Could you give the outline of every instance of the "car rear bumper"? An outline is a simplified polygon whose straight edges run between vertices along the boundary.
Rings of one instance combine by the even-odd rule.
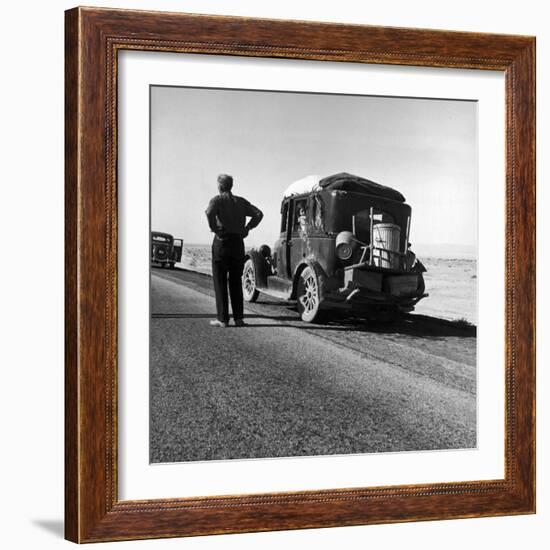
[[[408,273],[398,274],[394,273],[386,275],[362,272],[358,278],[355,273],[345,281],[345,286],[325,293],[324,302],[327,307],[333,305],[340,308],[356,310],[377,309],[392,309],[398,311],[411,311],[420,300],[428,296],[424,291],[424,284],[422,274],[414,274]]]
[[[351,290],[347,290],[340,292],[332,292],[325,295],[324,303],[328,306],[333,304],[339,307],[344,307],[347,309],[353,309],[370,308],[374,306],[389,307],[404,311],[409,311],[422,299],[428,296],[427,292],[410,296],[395,296],[387,293],[377,292],[362,288],[356,288]]]

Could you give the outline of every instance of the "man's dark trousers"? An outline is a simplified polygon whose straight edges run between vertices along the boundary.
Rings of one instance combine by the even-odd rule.
[[[225,323],[229,322],[228,299],[228,286],[234,320],[243,319],[243,298],[241,281],[244,263],[244,241],[240,235],[229,234],[221,237],[215,235],[212,247],[212,273],[216,297],[217,319]]]

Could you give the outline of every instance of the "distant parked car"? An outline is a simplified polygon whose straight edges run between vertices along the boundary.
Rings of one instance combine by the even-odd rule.
[[[176,239],[170,234],[159,232],[151,232],[151,263],[159,264],[163,267],[168,267],[173,269],[176,263],[181,261],[183,246],[183,239]]]
[[[302,319],[308,322],[317,322],[331,310],[355,311],[368,318],[391,321],[399,312],[411,312],[418,301],[426,296],[423,274],[426,269],[411,250],[409,240],[411,209],[400,192],[360,177],[345,173],[340,173],[322,179],[311,175],[292,184],[284,194],[281,209],[281,224],[280,235],[272,250],[266,245],[247,251],[243,277],[243,292],[245,300],[253,303],[261,292],[283,299],[296,300]]]

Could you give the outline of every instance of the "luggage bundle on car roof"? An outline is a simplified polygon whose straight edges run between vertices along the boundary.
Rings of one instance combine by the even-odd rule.
[[[343,172],[322,178],[316,175],[310,175],[296,181],[287,188],[284,194],[284,198],[296,195],[322,190],[338,190],[363,193],[388,199],[400,202],[405,202],[405,198],[399,191],[353,174]]]

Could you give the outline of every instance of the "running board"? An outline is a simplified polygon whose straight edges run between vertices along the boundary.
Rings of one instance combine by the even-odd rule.
[[[292,293],[292,281],[274,275],[267,277],[267,288],[263,289],[258,289],[268,294],[278,297],[278,298],[289,299]]]

